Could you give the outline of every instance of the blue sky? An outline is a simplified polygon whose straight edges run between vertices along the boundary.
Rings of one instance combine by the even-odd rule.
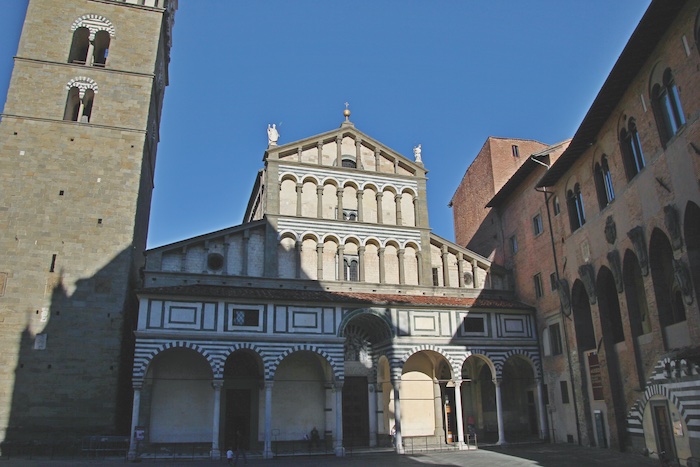
[[[650,0],[532,0],[527,2],[516,0],[357,0],[350,2],[326,0],[181,0],[175,23],[169,86],[166,92],[148,245],[154,247],[240,223],[267,143],[266,124],[278,123],[281,145],[339,127],[345,103],[349,102],[356,128],[412,159],[412,147],[422,143],[424,164],[428,170],[428,200],[431,226],[436,234],[453,240],[452,213],[447,205],[468,166],[488,136],[523,138],[553,144],[572,136],[648,5]],[[0,22],[0,95],[4,102],[27,0],[3,0]]]

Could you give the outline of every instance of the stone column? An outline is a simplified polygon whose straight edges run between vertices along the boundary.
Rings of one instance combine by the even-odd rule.
[[[358,251],[358,263],[359,261],[358,268],[359,276],[358,278],[360,282],[364,282],[365,280],[365,250],[366,250],[365,246],[359,246]]]
[[[450,287],[449,272],[449,265],[448,260],[449,256],[447,246],[443,245],[442,248],[442,261],[443,277],[443,281],[444,287]]]
[[[317,192],[317,218],[322,219],[323,217],[323,193],[324,189],[322,184],[321,186],[317,186],[316,190]]]
[[[142,382],[133,382],[133,387],[134,393],[133,398],[132,413],[131,434],[128,455],[128,460],[132,461],[137,459],[138,454],[137,450],[138,444],[135,431],[139,423],[140,402],[142,386]]]
[[[464,275],[463,266],[463,253],[459,252],[457,254],[457,261],[458,277],[459,287],[461,288],[465,287]]]
[[[441,387],[438,379],[434,378],[433,381],[434,417],[434,421],[435,427],[434,436],[444,442],[447,442],[447,435],[444,423],[444,407]]]
[[[342,138],[343,137],[340,136],[336,137],[336,166],[341,168],[342,164]]]
[[[462,379],[455,379],[455,409],[456,413],[457,435],[457,442],[460,449],[462,449],[464,445],[464,430],[463,417],[462,398],[461,387],[462,383]]]
[[[324,247],[323,243],[317,243],[316,249],[317,255],[317,280],[323,280],[323,251]]]
[[[380,150],[377,148],[376,147],[374,152],[375,162],[375,171],[378,172],[380,171]]]
[[[377,447],[377,426],[378,421],[377,412],[377,406],[376,383],[368,383],[368,400],[369,422],[369,447]]]
[[[378,250],[379,260],[379,282],[381,283],[385,283],[385,257],[384,259],[385,248],[381,246]]]
[[[337,266],[337,280],[340,281],[346,280],[344,278],[345,267],[344,260],[344,245],[339,244],[337,248],[338,265]]]
[[[214,390],[214,399],[213,426],[212,440],[211,459],[216,460],[220,459],[221,454],[219,446],[220,428],[221,397],[221,389],[223,385],[223,380],[216,380],[211,383]]]
[[[422,254],[421,250],[417,250],[416,252],[417,268],[418,284],[422,284],[422,278],[423,274],[422,265]]]
[[[89,40],[89,42],[88,49],[85,61],[87,66],[92,66],[94,63],[94,43],[95,37]]]
[[[317,149],[318,165],[322,165],[322,160],[323,160],[322,156],[323,150],[323,142],[318,142],[317,145]]]
[[[337,187],[337,214],[336,218],[339,220],[343,220],[343,198],[344,188],[342,187]]]
[[[358,169],[362,169],[363,167],[361,156],[362,139],[356,139],[355,143],[356,147],[356,166]]]
[[[300,239],[295,242],[296,258],[296,267],[295,276],[297,279],[301,278],[302,266],[302,259],[303,243]]]
[[[229,267],[229,258],[230,242],[230,238],[227,234],[224,239],[224,253],[223,270],[224,274],[230,274]]]
[[[398,251],[398,255],[399,277],[399,282],[401,285],[405,284],[405,263],[404,265],[405,257],[405,249],[401,247]]]
[[[297,183],[296,186],[296,216],[301,218],[302,214],[302,200],[303,184],[301,183]]]
[[[472,268],[473,285],[473,289],[478,287],[478,264],[476,260],[477,259],[473,259],[471,264]]]
[[[544,401],[544,389],[543,380],[541,377],[537,379],[538,401],[538,406],[540,426],[540,439],[547,439],[547,424],[546,409]]]
[[[413,199],[414,219],[414,226],[418,226],[418,197],[414,195]]]
[[[377,207],[377,223],[382,225],[383,221],[383,192],[379,191],[378,191],[376,195]]]
[[[271,429],[272,395],[273,381],[265,381],[265,409],[264,432],[264,446],[263,457],[267,459],[273,457],[273,454],[271,445],[272,427]]]
[[[363,189],[358,189],[357,192],[357,221],[360,222],[364,222],[363,205],[363,196],[364,192]]]
[[[401,204],[402,194],[400,193],[396,193],[394,199],[395,199],[396,211],[396,225],[400,225],[399,226],[403,225]]]
[[[504,424],[502,403],[501,394],[501,381],[497,379],[494,380],[495,388],[496,408],[497,412],[498,430],[498,440],[497,444],[500,445],[506,444],[504,432]]]
[[[394,380],[392,384],[394,391],[394,406],[395,424],[394,428],[395,430],[394,441],[395,445],[395,449],[398,454],[402,454],[405,452],[403,446],[401,428],[401,421],[400,398],[400,381]]]
[[[335,439],[334,448],[336,456],[340,457],[344,456],[343,437],[343,427],[342,404],[342,394],[343,382],[336,382],[335,387],[336,402],[335,407],[336,416]]]

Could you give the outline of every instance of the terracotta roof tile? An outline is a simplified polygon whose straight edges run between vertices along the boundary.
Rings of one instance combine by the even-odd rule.
[[[337,291],[282,289],[204,285],[187,285],[183,286],[160,287],[139,289],[139,294],[211,297],[259,300],[279,300],[299,302],[318,302],[352,304],[379,305],[445,306],[514,309],[532,309],[532,307],[514,300],[479,297],[475,298],[397,294],[383,294]]]

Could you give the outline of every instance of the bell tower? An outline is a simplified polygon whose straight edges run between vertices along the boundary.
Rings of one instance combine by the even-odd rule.
[[[138,305],[134,291],[138,284],[146,241],[164,89],[168,82],[168,67],[176,0],[30,0],[0,125],[0,423],[0,441],[65,438],[128,432],[131,409],[131,369],[134,326]]]

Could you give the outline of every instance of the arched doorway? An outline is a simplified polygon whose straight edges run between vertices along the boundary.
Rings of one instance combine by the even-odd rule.
[[[693,202],[688,202],[684,216],[684,233],[687,250],[689,264],[694,288],[695,300],[698,300],[700,288],[700,207]]]
[[[647,356],[648,361],[644,361],[644,355],[649,356],[653,353],[643,351],[649,346],[650,339],[640,339],[640,337],[651,333],[651,323],[641,269],[636,255],[630,250],[626,250],[623,262],[623,279],[633,345],[637,370],[637,378],[640,389],[645,387],[645,377],[647,368],[651,368],[655,361]]]
[[[260,443],[264,441],[264,428],[259,421],[265,419],[261,416],[260,401],[264,400],[263,392],[264,386],[264,373],[262,360],[255,352],[245,349],[234,351],[227,359],[224,366],[224,379],[222,409],[222,446],[226,449],[242,444],[245,449],[260,450]]]
[[[403,365],[401,377],[401,419],[402,437],[409,443],[424,443],[428,445],[443,445],[457,439],[456,426],[454,421],[455,409],[454,399],[455,395],[453,386],[449,391],[446,385],[453,380],[451,368],[445,357],[436,351],[424,350],[411,355]],[[407,438],[413,438],[410,442]]]
[[[473,434],[477,434],[479,440],[496,442],[497,438],[497,418],[495,398],[495,388],[494,384],[495,374],[494,365],[487,357],[480,355],[472,355],[467,358],[462,366],[462,405],[464,413],[463,420],[466,425],[464,433],[465,439],[470,433],[470,427]]]
[[[389,433],[390,427],[385,426],[386,420],[377,420],[377,404],[383,404],[384,400],[379,400],[379,392],[382,399],[392,392],[388,361],[382,365],[383,379],[378,376],[379,369],[375,369],[373,363],[377,358],[374,350],[390,342],[392,338],[391,328],[382,311],[367,309],[360,309],[347,313],[340,327],[339,336],[344,337],[344,370],[345,378],[343,386],[343,438],[345,447],[374,446],[378,445],[378,434]],[[389,392],[385,393],[384,390],[387,383]]]
[[[506,431],[506,437],[508,441],[513,441],[532,438],[538,435],[538,418],[536,398],[536,387],[535,374],[531,362],[519,355],[513,355],[506,360],[501,371],[501,393],[503,408],[503,420]]]
[[[146,373],[142,398],[142,410],[148,414],[147,441],[151,444],[188,443],[206,443],[211,447],[213,428],[214,393],[211,386],[213,374],[210,364],[202,355],[193,350],[185,348],[171,348],[155,356]]]
[[[272,442],[284,447],[284,442],[299,442],[305,439],[315,427],[322,439],[329,439],[334,436],[335,417],[330,415],[336,411],[326,413],[326,407],[335,407],[333,394],[334,388],[334,375],[329,362],[320,355],[312,351],[300,350],[287,355],[275,369],[272,393],[271,427],[272,431]],[[298,449],[300,445],[290,447]]]

